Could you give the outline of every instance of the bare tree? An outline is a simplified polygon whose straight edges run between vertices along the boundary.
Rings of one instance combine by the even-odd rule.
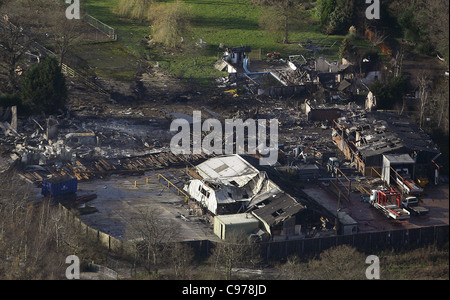
[[[64,16],[62,12],[57,12],[50,17],[50,22],[51,26],[49,30],[51,37],[54,42],[56,51],[61,66],[62,65],[70,48],[81,38],[82,30],[81,21],[75,19],[69,20]]]
[[[153,270],[157,274],[160,262],[167,253],[171,246],[171,243],[175,241],[179,235],[180,231],[178,224],[172,220],[168,222],[161,218],[161,211],[156,208],[150,208],[138,211],[137,216],[134,218],[129,220],[130,227],[128,229],[130,239],[134,246],[136,259],[142,262],[149,275]]]
[[[65,258],[69,255],[76,254],[82,259],[91,260],[103,253],[96,243],[84,236],[79,227],[66,218],[64,213],[59,206],[51,205],[50,201],[45,201],[36,197],[32,186],[25,184],[13,169],[0,174],[0,279],[65,279]]]
[[[64,253],[55,251],[54,232],[51,228],[51,217],[55,210],[47,203],[43,203],[32,202],[32,192],[30,187],[24,184],[14,171],[8,171],[0,175],[0,188],[2,191],[0,198],[0,268],[0,278],[7,279],[46,279],[64,276],[64,272],[61,269],[62,264],[58,263],[63,261]]]
[[[266,13],[262,15],[260,22],[266,29],[273,31],[279,31],[283,32],[283,44],[290,44],[289,35],[290,31],[293,24],[299,21],[299,16],[301,16],[302,11],[305,7],[305,5],[309,1],[301,0],[252,0],[252,3],[257,6],[263,7],[266,11]]]
[[[365,279],[365,271],[367,267],[365,263],[366,258],[364,254],[359,252],[354,248],[346,245],[336,247],[323,251],[318,258],[312,259],[306,262],[302,262],[298,257],[290,257],[285,264],[281,266],[281,271],[285,279],[292,280],[360,280]]]
[[[25,54],[31,41],[25,36],[23,27],[21,27],[19,21],[15,24],[10,20],[17,21],[6,14],[0,17],[0,67],[3,67],[6,71],[8,80],[7,91],[13,91],[17,85],[17,76],[15,71],[18,63]]]
[[[437,106],[438,116],[437,124],[438,128],[442,129],[443,132],[448,135],[449,133],[449,95],[448,84],[446,88],[446,89],[436,95]]]
[[[431,80],[429,74],[423,71],[418,74],[416,80],[417,80],[419,96],[419,101],[418,105],[419,111],[419,124],[421,128],[423,127],[424,123],[424,118],[425,112],[429,109],[428,104],[429,106],[429,96]]]
[[[377,30],[371,31],[371,32],[369,40],[373,48],[375,48],[379,46],[385,42],[388,37],[388,35],[383,32],[377,31],[379,30]]]
[[[0,67],[6,70],[8,81],[8,91],[12,91],[18,86],[18,77],[16,73],[16,69],[20,61],[35,47],[37,42],[43,45],[50,45],[54,47],[60,62],[62,64],[70,48],[78,39],[82,33],[81,20],[67,20],[65,13],[65,5],[59,1],[38,0],[34,1],[26,0],[7,1],[2,7],[2,14],[0,17]]]
[[[177,243],[173,243],[170,250],[170,255],[168,261],[173,268],[174,274],[176,279],[180,279],[191,280],[192,278],[192,274],[194,254],[192,248],[185,244]]]
[[[246,234],[234,234],[229,236],[226,241],[217,243],[210,258],[216,270],[222,270],[225,280],[231,280],[237,271],[236,268],[247,266],[253,266],[258,263],[261,259],[257,244],[251,242]]]

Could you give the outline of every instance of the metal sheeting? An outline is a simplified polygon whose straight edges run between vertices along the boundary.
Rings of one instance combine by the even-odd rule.
[[[232,155],[228,156],[223,156],[210,159],[201,164],[196,167],[197,171],[202,178],[206,179],[214,179],[219,181],[224,184],[242,187],[259,174],[259,171],[245,161],[238,155]]]

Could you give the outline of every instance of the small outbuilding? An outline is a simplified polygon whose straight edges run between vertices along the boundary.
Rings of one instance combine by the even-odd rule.
[[[260,225],[260,221],[250,213],[243,213],[239,214],[214,216],[214,232],[220,239],[224,240],[228,239],[233,236],[238,236],[242,234],[248,235],[258,230]]]

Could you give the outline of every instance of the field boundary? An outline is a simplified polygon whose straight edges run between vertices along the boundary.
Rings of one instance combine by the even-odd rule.
[[[104,33],[110,39],[116,41],[118,40],[118,36],[115,29],[112,27],[99,20],[91,15],[87,14],[84,15],[84,20],[90,25],[96,29]]]

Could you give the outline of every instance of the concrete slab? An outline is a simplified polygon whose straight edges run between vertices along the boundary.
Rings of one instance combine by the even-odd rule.
[[[113,176],[107,179],[79,183],[77,195],[91,194],[96,193],[98,198],[88,203],[98,209],[97,213],[79,216],[83,222],[91,227],[106,233],[121,240],[127,240],[127,231],[130,227],[129,220],[138,217],[138,212],[150,208],[156,208],[161,212],[160,216],[163,221],[173,221],[180,225],[181,230],[180,241],[211,240],[217,239],[209,225],[201,222],[199,218],[189,217],[189,212],[184,202],[184,197],[179,196],[162,183],[158,182],[158,173],[154,172],[139,177],[125,176]],[[185,215],[187,218],[180,217]]]

